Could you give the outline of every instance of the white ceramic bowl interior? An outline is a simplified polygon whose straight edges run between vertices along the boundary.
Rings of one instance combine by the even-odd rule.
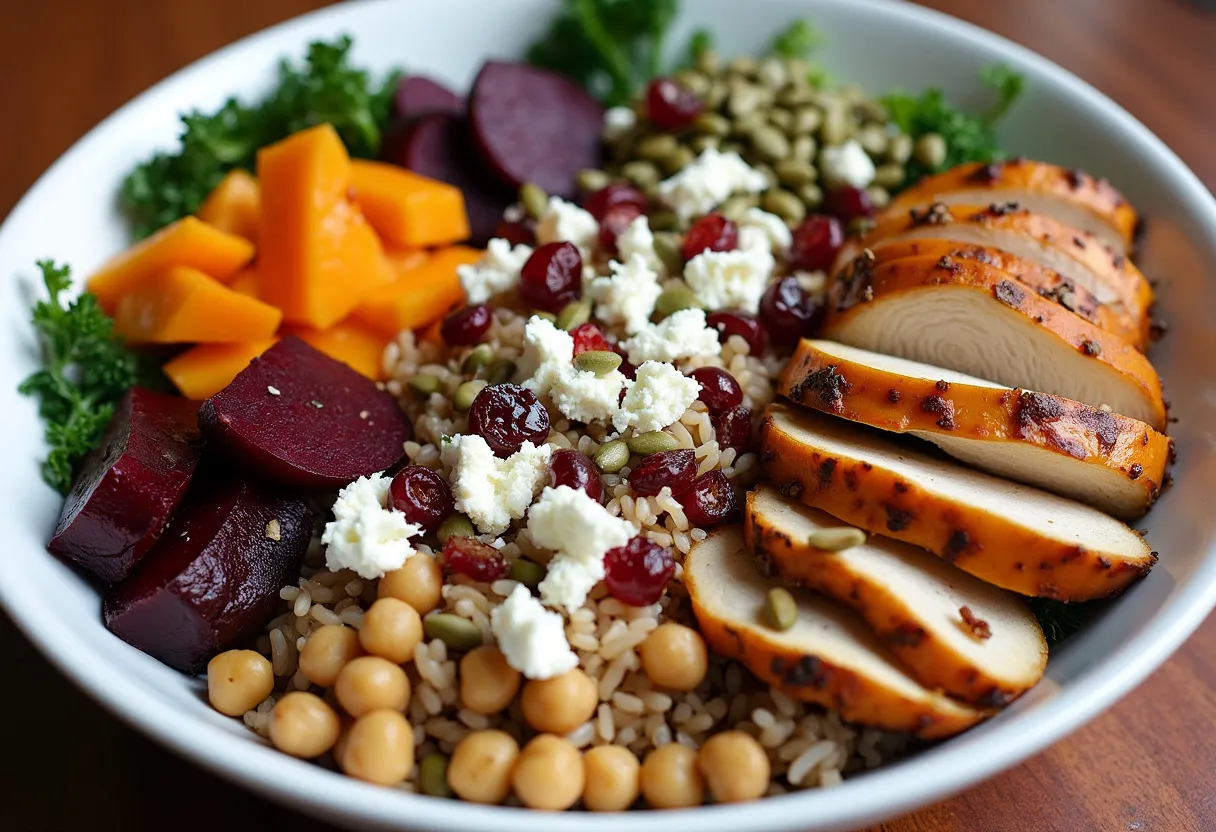
[[[914,758],[849,780],[840,787],[734,806],[673,813],[634,813],[627,821],[638,832],[690,826],[703,831],[753,829],[841,830],[881,820],[952,794],[1033,754],[1096,715],[1156,668],[1193,631],[1216,602],[1216,519],[1211,495],[1216,492],[1216,371],[1210,357],[1216,354],[1216,203],[1173,153],[1117,105],[1050,62],[991,34],[920,7],[879,0],[690,0],[669,48],[679,49],[694,26],[711,27],[724,54],[759,50],[784,23],[808,15],[827,37],[819,55],[833,75],[874,92],[940,86],[958,105],[979,109],[989,100],[976,75],[982,65],[1002,59],[1027,75],[1028,91],[1001,128],[1004,144],[1013,153],[1078,167],[1110,178],[1151,221],[1143,270],[1160,281],[1160,310],[1173,329],[1153,354],[1172,398],[1179,458],[1174,485],[1148,519],[1149,540],[1163,555],[1155,571],[1080,636],[1053,652],[1045,681],[998,718]],[[201,686],[125,645],[102,628],[97,591],[43,550],[59,508],[59,497],[40,481],[41,429],[33,402],[17,395],[14,387],[35,366],[36,348],[28,322],[38,257],[70,262],[80,279],[128,242],[115,201],[123,174],[152,151],[174,145],[179,110],[216,108],[228,95],[256,96],[268,90],[281,56],[301,56],[308,41],[347,32],[355,36],[357,61],[383,70],[400,64],[466,88],[482,58],[516,58],[543,29],[555,4],[544,0],[384,1],[340,4],[252,36],[178,73],[121,109],[79,142],[43,176],[0,229],[0,309],[4,317],[0,370],[6,475],[0,487],[0,527],[7,529],[0,600],[24,631],[63,672],[121,718],[204,767],[295,808],[359,828],[468,829],[492,827],[503,832],[615,828],[622,818],[585,814],[540,814],[431,800],[359,783],[279,754],[206,705]]]

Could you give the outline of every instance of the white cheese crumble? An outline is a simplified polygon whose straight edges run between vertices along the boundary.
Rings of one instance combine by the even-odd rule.
[[[326,524],[321,540],[326,546],[326,565],[329,570],[351,569],[364,579],[376,579],[401,567],[416,551],[409,540],[423,531],[419,525],[408,523],[403,512],[389,510],[387,503],[391,478],[379,473],[368,477],[361,477],[341,489],[333,506],[334,520]]]
[[[529,679],[547,679],[569,671],[578,666],[578,657],[571,649],[564,632],[564,621],[560,614],[547,610],[523,585],[515,587],[505,601],[491,611],[491,630],[507,663]]]
[[[442,447],[442,462],[452,468],[451,485],[456,509],[466,514],[481,533],[497,535],[504,533],[513,521],[523,517],[537,494],[549,477],[548,465],[553,449],[548,443],[538,447],[525,441],[519,451],[504,459],[499,459],[481,436],[470,434],[445,438]]]
[[[613,421],[616,431],[622,432],[631,426],[639,433],[659,430],[673,423],[681,417],[699,394],[700,386],[696,380],[685,376],[672,365],[648,360],[638,368],[636,379],[621,403],[621,407]]]
[[[740,248],[752,248],[760,245],[760,240],[764,240],[774,254],[781,254],[787,251],[792,244],[792,232],[784,220],[774,214],[752,207],[747,210],[739,222]]]
[[[562,370],[572,367],[574,343],[570,334],[558,328],[551,322],[538,316],[532,316],[525,325],[524,344],[522,353],[518,362],[518,370],[524,378],[522,385],[540,396],[547,395]]]
[[[599,223],[589,212],[574,204],[557,197],[550,197],[547,211],[539,219],[536,229],[537,241],[542,245],[557,242],[570,242],[577,246],[586,258],[587,254],[597,243],[599,232]]]
[[[555,407],[568,418],[580,422],[589,423],[598,421],[611,422],[618,412],[621,390],[632,384],[620,371],[615,370],[602,376],[567,365],[557,373],[550,391],[550,397]]]
[[[665,275],[666,269],[654,246],[655,238],[649,226],[647,215],[638,215],[617,238],[617,247],[621,261],[626,262],[635,254],[641,256],[647,266],[661,276]]]
[[[734,193],[758,193],[768,188],[768,180],[761,172],[751,167],[735,152],[723,153],[708,147],[700,156],[673,176],[659,184],[659,197],[685,221],[710,212]]]
[[[652,324],[622,343],[631,364],[639,365],[647,361],[655,361],[672,363],[685,358],[718,356],[722,350],[717,330],[707,326],[706,314],[702,309],[690,308],[675,312],[657,324]]]
[[[457,266],[457,274],[470,304],[484,303],[492,297],[515,288],[519,284],[520,271],[533,252],[532,248],[523,244],[513,246],[504,238],[494,238],[489,241],[484,255],[476,264]]]
[[[606,110],[604,114],[602,137],[609,142],[613,141],[632,129],[636,125],[637,115],[632,108],[624,106],[615,106]]]
[[[741,235],[740,248],[725,252],[705,251],[689,260],[684,269],[684,280],[710,310],[733,308],[755,314],[776,264],[767,236]]]
[[[630,334],[638,332],[648,324],[656,302],[662,291],[656,271],[648,266],[642,255],[635,253],[625,262],[610,261],[611,276],[597,277],[591,281],[590,289],[596,304],[596,316],[606,323],[623,325],[626,332]]]
[[[876,171],[875,165],[857,140],[850,139],[841,145],[824,147],[821,151],[819,159],[821,172],[824,178],[824,182],[829,188],[847,185],[858,188],[864,188],[872,184]]]
[[[632,523],[613,515],[599,502],[582,491],[565,486],[546,487],[528,515],[528,529],[533,541],[538,545],[556,551],[545,578],[539,585],[542,601],[551,606],[563,607],[570,611],[581,607],[590,591],[605,575],[604,556],[609,549],[625,545],[635,534]]]

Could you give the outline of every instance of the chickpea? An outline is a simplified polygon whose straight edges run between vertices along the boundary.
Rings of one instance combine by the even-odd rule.
[[[419,554],[407,559],[401,568],[385,575],[378,584],[378,597],[382,599],[387,597],[396,598],[409,604],[421,615],[425,615],[438,607],[442,599],[443,576],[441,568],[435,557]]]
[[[399,664],[412,660],[415,649],[423,638],[423,629],[420,614],[405,601],[390,597],[377,600],[365,613],[359,632],[360,643],[366,651]]]
[[[721,803],[738,802],[757,799],[765,794],[770,784],[771,772],[770,762],[764,749],[756,739],[742,731],[732,730],[716,734],[706,741],[697,754],[697,765],[715,802]]]
[[[532,739],[523,749],[513,767],[511,781],[516,796],[529,808],[555,811],[565,811],[576,803],[584,789],[585,777],[582,755],[568,740],[549,734],[542,734]]]
[[[485,730],[471,733],[456,745],[448,766],[447,781],[454,794],[467,801],[486,804],[498,804],[504,801],[510,792],[512,769],[520,753],[518,744],[509,734],[498,730]]]
[[[567,734],[591,718],[598,704],[599,697],[596,683],[580,669],[576,668],[562,674],[545,680],[533,679],[524,684],[521,700],[523,715],[528,724],[539,732],[561,735]]]
[[[324,625],[309,635],[299,656],[299,666],[311,683],[325,687],[333,686],[342,668],[350,661],[362,655],[364,651],[360,645],[358,631],[342,625]]]
[[[274,676],[271,662],[259,653],[249,650],[229,650],[212,658],[207,666],[208,697],[211,705],[218,711],[229,716],[239,716],[256,707],[274,690]]]
[[[319,697],[311,693],[293,690],[277,702],[272,712],[269,732],[270,738],[275,747],[287,754],[306,759],[318,757],[333,747],[339,736],[340,722],[337,713]]]
[[[347,733],[340,762],[343,771],[349,776],[372,783],[391,786],[402,782],[409,776],[414,764],[414,731],[401,712],[381,709],[368,712],[356,720]]]
[[[681,691],[692,691],[703,681],[708,671],[708,657],[706,645],[699,633],[687,626],[669,622],[658,626],[640,646],[639,650],[642,667],[651,682],[658,686]]]
[[[614,812],[627,810],[636,800],[640,789],[639,780],[640,764],[635,754],[627,748],[613,745],[606,745],[591,749],[583,755],[585,778],[583,802],[588,810]]]
[[[694,751],[678,743],[671,743],[655,749],[648,754],[641,766],[640,775],[640,790],[651,807],[658,809],[692,807],[703,803],[704,789],[702,778],[697,766],[697,756]]]
[[[408,706],[411,694],[411,686],[405,671],[399,666],[386,659],[375,656],[362,656],[347,663],[338,675],[334,688],[334,693],[338,702],[347,713],[357,718],[371,711],[382,709],[404,711]]]
[[[474,649],[465,655],[459,664],[460,696],[463,706],[477,713],[489,716],[499,713],[508,707],[520,689],[522,675],[509,665],[498,647],[486,645]]]

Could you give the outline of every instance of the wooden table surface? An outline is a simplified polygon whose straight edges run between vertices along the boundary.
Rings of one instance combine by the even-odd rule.
[[[1174,832],[1216,830],[1216,622],[1213,617],[1172,660],[1114,709],[1037,758],[958,797],[871,830],[875,832]],[[210,0],[194,3],[147,0],[0,0],[0,29],[5,43],[0,62],[0,218],[40,173],[82,134],[121,104],[165,75],[239,37],[322,4],[319,0]],[[58,675],[0,613],[0,647],[6,684],[0,686],[0,741],[9,753],[0,789],[7,820],[0,827],[27,830],[285,828],[306,832],[328,827],[293,816],[183,762],[116,721]],[[983,25],[1044,54],[1102,89],[1163,137],[1210,187],[1216,186],[1216,19],[1170,0],[928,0],[931,5]]]

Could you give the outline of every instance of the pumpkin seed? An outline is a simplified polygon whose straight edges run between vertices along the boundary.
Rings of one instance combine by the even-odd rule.
[[[948,150],[945,139],[938,133],[926,133],[914,141],[913,155],[917,162],[931,169],[935,169],[944,164]]]
[[[807,87],[811,73],[813,68],[813,64],[805,59],[797,58],[788,58],[785,62],[787,73],[789,77],[789,84],[795,87]]]
[[[860,129],[857,134],[857,140],[864,150],[873,157],[885,153],[889,140],[886,130],[878,125],[870,124]]]
[[[787,135],[791,134],[793,125],[794,115],[790,110],[774,107],[766,111],[766,116],[770,124],[780,130]]]
[[[675,137],[670,134],[653,134],[639,141],[634,150],[637,155],[646,160],[653,162],[660,163],[664,161],[677,151],[678,144]]]
[[[697,154],[703,153],[706,149],[718,149],[720,142],[720,137],[711,135],[700,135],[692,138],[689,143],[689,147]]]
[[[774,169],[780,182],[784,185],[794,188],[815,181],[817,174],[816,170],[809,162],[796,159],[784,159],[774,164]]]
[[[695,160],[696,155],[690,147],[680,146],[663,162],[664,170],[669,175],[673,175]]]
[[[679,442],[673,435],[660,431],[652,431],[632,436],[626,441],[630,451],[641,456],[646,456],[657,453],[675,450],[681,446]]]
[[[568,332],[590,320],[591,312],[591,306],[590,302],[583,300],[569,302],[557,315],[555,322],[557,328]]]
[[[539,317],[551,323],[556,322],[556,315],[550,312],[539,310],[535,310],[532,314],[537,317]]]
[[[806,206],[793,193],[777,188],[772,188],[765,193],[761,202],[761,206],[764,210],[777,215],[789,223],[794,224],[800,223],[806,216]]]
[[[883,104],[878,99],[864,98],[856,103],[856,107],[862,117],[867,120],[881,124],[886,124],[889,120],[889,114]]]
[[[791,130],[798,135],[815,133],[820,127],[824,119],[823,111],[814,106],[802,106],[795,111],[791,126]]]
[[[547,568],[521,557],[512,562],[509,573],[508,578],[531,588],[535,588],[543,580],[547,573]]]
[[[797,107],[809,104],[814,100],[814,91],[804,85],[787,87],[779,92],[776,97],[776,101],[781,105],[787,107]]]
[[[727,71],[732,74],[744,76],[754,76],[758,70],[758,61],[753,57],[744,55],[736,57],[730,61],[727,67]]]
[[[474,375],[486,365],[493,357],[493,349],[487,344],[479,344],[470,351],[463,360],[461,367],[462,373],[469,375]]]
[[[829,106],[824,109],[824,117],[819,133],[823,142],[828,145],[837,145],[842,143],[848,138],[849,128],[847,117],[844,108],[839,102],[835,102],[834,106]]]
[[[793,627],[797,620],[797,604],[791,593],[783,587],[773,587],[766,595],[764,605],[764,612],[767,620],[772,628],[781,631],[786,631]]]
[[[905,170],[903,166],[898,164],[883,164],[876,167],[873,183],[884,188],[894,188],[900,185],[903,181],[905,177]]]
[[[419,762],[419,785],[422,792],[428,796],[448,798],[453,794],[446,780],[448,761],[447,757],[439,752],[429,754]]]
[[[444,545],[451,537],[475,537],[476,531],[474,526],[466,515],[454,512],[443,521],[436,533],[438,541]]]
[[[752,144],[761,155],[770,160],[775,161],[786,158],[790,152],[790,142],[782,131],[773,126],[765,125],[755,130],[751,136]]]
[[[509,359],[501,358],[493,361],[486,367],[483,376],[488,385],[493,385],[502,384],[508,382],[516,372],[516,366],[515,362]]]
[[[458,651],[468,651],[482,644],[483,638],[480,628],[471,621],[458,615],[450,613],[434,613],[423,618],[424,631],[429,638],[442,640],[448,648]]]
[[[865,189],[868,198],[875,209],[881,209],[886,207],[890,201],[890,194],[885,188],[878,186],[872,186]]]
[[[657,211],[649,214],[649,224],[652,231],[671,231],[680,227],[680,219],[676,214],[670,211]]]
[[[808,208],[815,208],[821,205],[824,199],[824,193],[821,187],[814,183],[810,183],[802,186],[797,189],[798,196]]]
[[[836,552],[862,545],[866,542],[866,535],[860,528],[842,527],[818,529],[810,534],[807,541],[810,546],[828,552]]]
[[[703,97],[708,91],[713,80],[706,73],[695,70],[682,70],[674,74],[674,79],[681,85],[694,94],[699,97]]]
[[[743,145],[737,141],[727,141],[720,144],[719,150],[723,153],[727,153],[731,152],[740,154],[743,149]]]
[[[676,286],[662,292],[655,302],[655,310],[664,317],[668,316],[678,311],[694,308],[704,308],[704,305],[693,291],[685,286]]]
[[[654,235],[654,251],[669,273],[677,274],[682,271],[684,263],[680,238],[672,232],[659,232]]]
[[[767,181],[767,187],[772,188],[776,186],[778,181],[775,171],[769,164],[752,159],[749,159],[754,169],[765,177]]]
[[[727,97],[729,92],[725,83],[721,81],[714,81],[704,98],[704,102],[706,110],[720,110]]]
[[[696,68],[709,75],[715,74],[719,71],[721,63],[720,57],[714,49],[703,49],[696,55],[695,62]]]
[[[658,183],[660,176],[657,166],[648,161],[634,160],[625,163],[621,168],[622,175],[636,185],[643,186]]]
[[[591,193],[599,190],[607,186],[611,181],[611,176],[604,171],[596,169],[583,169],[576,176],[576,183],[578,188],[585,193]]]
[[[727,135],[731,129],[731,123],[727,118],[716,112],[706,111],[698,116],[693,125],[693,129],[702,134],[720,137]]]
[[[466,412],[471,408],[473,402],[477,396],[487,385],[486,381],[477,379],[464,382],[458,387],[453,397],[453,406],[457,411]]]
[[[539,219],[548,211],[548,195],[542,188],[530,182],[526,182],[520,187],[519,198],[527,214],[534,219]]]
[[[410,378],[408,383],[411,389],[416,393],[422,396],[428,396],[438,391],[440,386],[440,380],[436,375],[430,374],[418,374]]]
[[[628,446],[625,441],[617,439],[605,443],[595,454],[594,461],[597,468],[604,473],[616,473],[627,465],[631,454]]]
[[[903,165],[909,160],[912,154],[913,146],[913,141],[911,137],[905,134],[900,134],[892,138],[887,149],[887,157],[893,163]]]
[[[766,126],[765,115],[764,111],[758,110],[738,118],[732,123],[732,133],[737,137],[750,138],[755,131]]]
[[[771,89],[776,90],[783,88],[789,82],[789,73],[786,65],[779,58],[768,58],[760,63],[757,74],[760,82]]]
[[[755,112],[762,105],[763,99],[762,93],[754,86],[746,84],[737,87],[730,92],[727,106],[730,114],[737,119]]]
[[[810,162],[814,159],[817,149],[817,143],[813,136],[809,135],[800,135],[794,141],[791,148],[791,159],[803,162]]]
[[[622,357],[615,352],[594,350],[580,353],[572,359],[574,367],[581,371],[593,373],[596,377],[603,377],[618,369],[622,362]]]

